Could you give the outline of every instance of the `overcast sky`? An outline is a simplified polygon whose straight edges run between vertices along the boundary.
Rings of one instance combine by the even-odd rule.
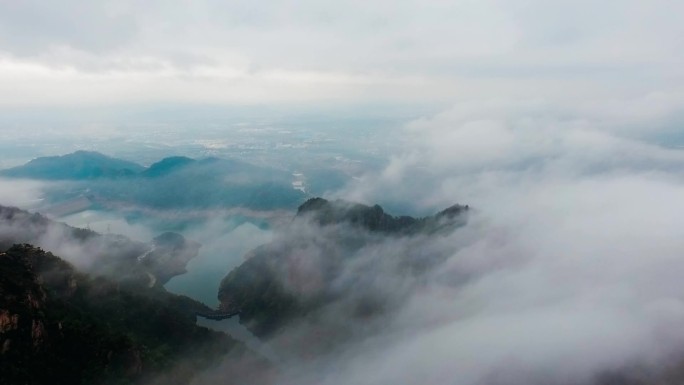
[[[683,70],[684,3],[671,0],[608,0],[604,1],[570,0],[330,1],[194,1],[172,0],[139,2],[124,0],[108,1],[68,0],[53,2],[30,0],[0,0],[0,107],[110,105],[140,103],[282,104],[339,103],[450,103],[473,98],[508,97],[570,99],[639,98],[654,94],[680,100]]]

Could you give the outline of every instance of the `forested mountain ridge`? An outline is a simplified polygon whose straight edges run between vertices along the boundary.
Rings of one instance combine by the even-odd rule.
[[[241,319],[254,333],[263,337],[272,336],[289,323],[306,318],[320,310],[343,299],[349,310],[346,315],[363,317],[370,316],[391,306],[391,301],[375,287],[373,281],[388,269],[399,275],[419,276],[430,267],[444,260],[445,254],[430,249],[429,244],[434,237],[449,233],[466,223],[468,206],[455,205],[433,216],[423,218],[395,217],[388,214],[379,206],[369,206],[341,201],[331,202],[321,198],[314,198],[301,205],[290,227],[272,242],[257,248],[249,253],[245,262],[227,275],[221,283],[218,295],[224,310],[241,310]],[[357,273],[353,272],[351,265],[362,270]],[[402,250],[394,250],[395,245],[401,245]]]
[[[353,226],[357,226],[372,232],[377,232],[389,235],[403,235],[421,233],[430,233],[439,231],[442,226],[452,226],[464,223],[455,219],[468,210],[470,206],[454,205],[432,216],[417,218],[409,216],[393,216],[387,213],[378,205],[371,206],[339,200],[331,201],[321,198],[310,198],[297,209],[297,217],[308,217],[321,226],[347,223]]]

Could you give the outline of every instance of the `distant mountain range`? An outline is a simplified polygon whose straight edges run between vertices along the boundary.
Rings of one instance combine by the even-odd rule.
[[[123,205],[139,206],[157,209],[220,208],[243,207],[256,210],[270,210],[284,208],[295,208],[307,198],[306,194],[292,186],[293,176],[287,171],[258,166],[235,160],[215,158],[195,159],[177,156],[165,158],[146,168],[135,163],[110,157],[96,152],[78,151],[71,154],[61,156],[37,158],[22,166],[0,171],[0,175],[5,177],[70,182],[53,186],[48,191],[48,198],[54,204],[65,204],[78,200],[78,207],[82,209],[84,197],[93,204],[102,206]]]

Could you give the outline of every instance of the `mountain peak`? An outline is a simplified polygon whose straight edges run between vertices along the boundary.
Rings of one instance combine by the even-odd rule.
[[[197,161],[189,157],[181,156],[173,156],[171,157],[167,157],[151,165],[142,173],[144,176],[153,177],[165,175],[170,173],[174,171],[196,162]]]
[[[109,157],[102,153],[96,151],[82,150],[78,150],[74,152],[69,154],[63,155],[60,157],[65,157],[77,155],[83,156],[87,156],[103,158],[109,158]]]
[[[82,180],[111,177],[131,176],[145,169],[136,163],[107,156],[101,153],[92,151],[79,150],[72,153],[60,156],[52,156],[35,158],[24,165],[4,170],[0,174],[4,176],[51,180]]]

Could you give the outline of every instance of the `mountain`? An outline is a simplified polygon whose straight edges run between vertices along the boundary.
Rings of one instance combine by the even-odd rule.
[[[161,286],[174,276],[185,273],[185,265],[197,255],[200,244],[175,233],[165,233],[148,243],[134,241],[124,236],[113,234],[100,234],[90,230],[75,228],[49,219],[37,213],[31,213],[17,208],[0,206],[0,251],[18,243],[30,243],[53,251],[66,256],[82,270],[92,274],[108,276],[113,279],[135,280],[147,284]]]
[[[453,219],[469,209],[469,206],[454,205],[442,211],[431,217],[415,218],[408,216],[393,216],[387,213],[378,205],[371,206],[346,202],[341,200],[331,202],[322,198],[311,198],[298,208],[297,217],[307,216],[321,226],[345,223],[360,227],[372,232],[380,232],[388,234],[403,234],[430,233],[438,231],[444,226],[448,227],[457,224]]]
[[[193,159],[187,157],[179,156],[165,158],[151,165],[141,173],[144,177],[157,177],[161,176],[166,175],[182,168],[188,165],[197,162]]]
[[[0,253],[0,384],[188,384],[194,375],[225,358],[239,361],[257,373],[268,371],[268,365],[250,354],[243,346],[222,333],[212,331],[196,325],[192,307],[194,302],[188,298],[171,294],[159,289],[126,285],[104,278],[94,278],[76,271],[73,266],[50,253],[29,245],[16,245]],[[250,378],[241,378],[237,375],[225,379],[225,383],[251,383]]]
[[[0,171],[0,175],[10,177],[50,180],[88,180],[100,178],[108,178],[132,176],[144,171],[144,167],[135,163],[110,157],[97,152],[83,151],[77,151],[70,154],[59,156],[42,157],[34,159],[22,166]]]
[[[268,338],[277,335],[285,326],[314,319],[319,332],[326,328],[327,343],[344,340],[347,336],[340,325],[327,324],[324,320],[341,318],[323,316],[323,312],[334,307],[346,317],[368,319],[390,310],[395,300],[400,300],[401,292],[387,292],[389,286],[379,284],[385,276],[409,277],[411,281],[418,280],[422,274],[448,257],[450,250],[434,246],[444,236],[466,223],[468,206],[455,205],[433,216],[422,218],[389,215],[379,206],[369,206],[341,201],[331,202],[321,198],[313,198],[301,205],[293,222],[275,240],[248,253],[244,262],[225,277],[220,285],[219,296],[222,310],[239,310],[241,321],[258,336]],[[306,350],[312,351],[315,344],[308,342]]]
[[[273,168],[258,166],[232,159],[209,158],[197,160],[179,156],[165,158],[146,168],[131,162],[113,158],[94,152],[79,151],[65,156],[37,158],[25,165],[1,171],[0,176],[46,180],[67,180],[72,183],[52,185],[45,189],[47,201],[55,208],[51,211],[71,213],[90,207],[106,208],[126,206],[147,209],[205,209],[241,207],[256,210],[271,210],[297,207],[307,196],[292,186],[293,177],[290,172]]]
[[[211,158],[196,160],[175,157],[165,159],[151,166],[137,178],[129,181],[113,180],[90,186],[90,193],[101,200],[108,201],[118,201],[158,209],[201,208],[219,208],[242,207],[261,210],[295,207],[305,199],[305,194],[292,188],[292,176],[286,171],[252,165],[241,161],[227,159]]]

